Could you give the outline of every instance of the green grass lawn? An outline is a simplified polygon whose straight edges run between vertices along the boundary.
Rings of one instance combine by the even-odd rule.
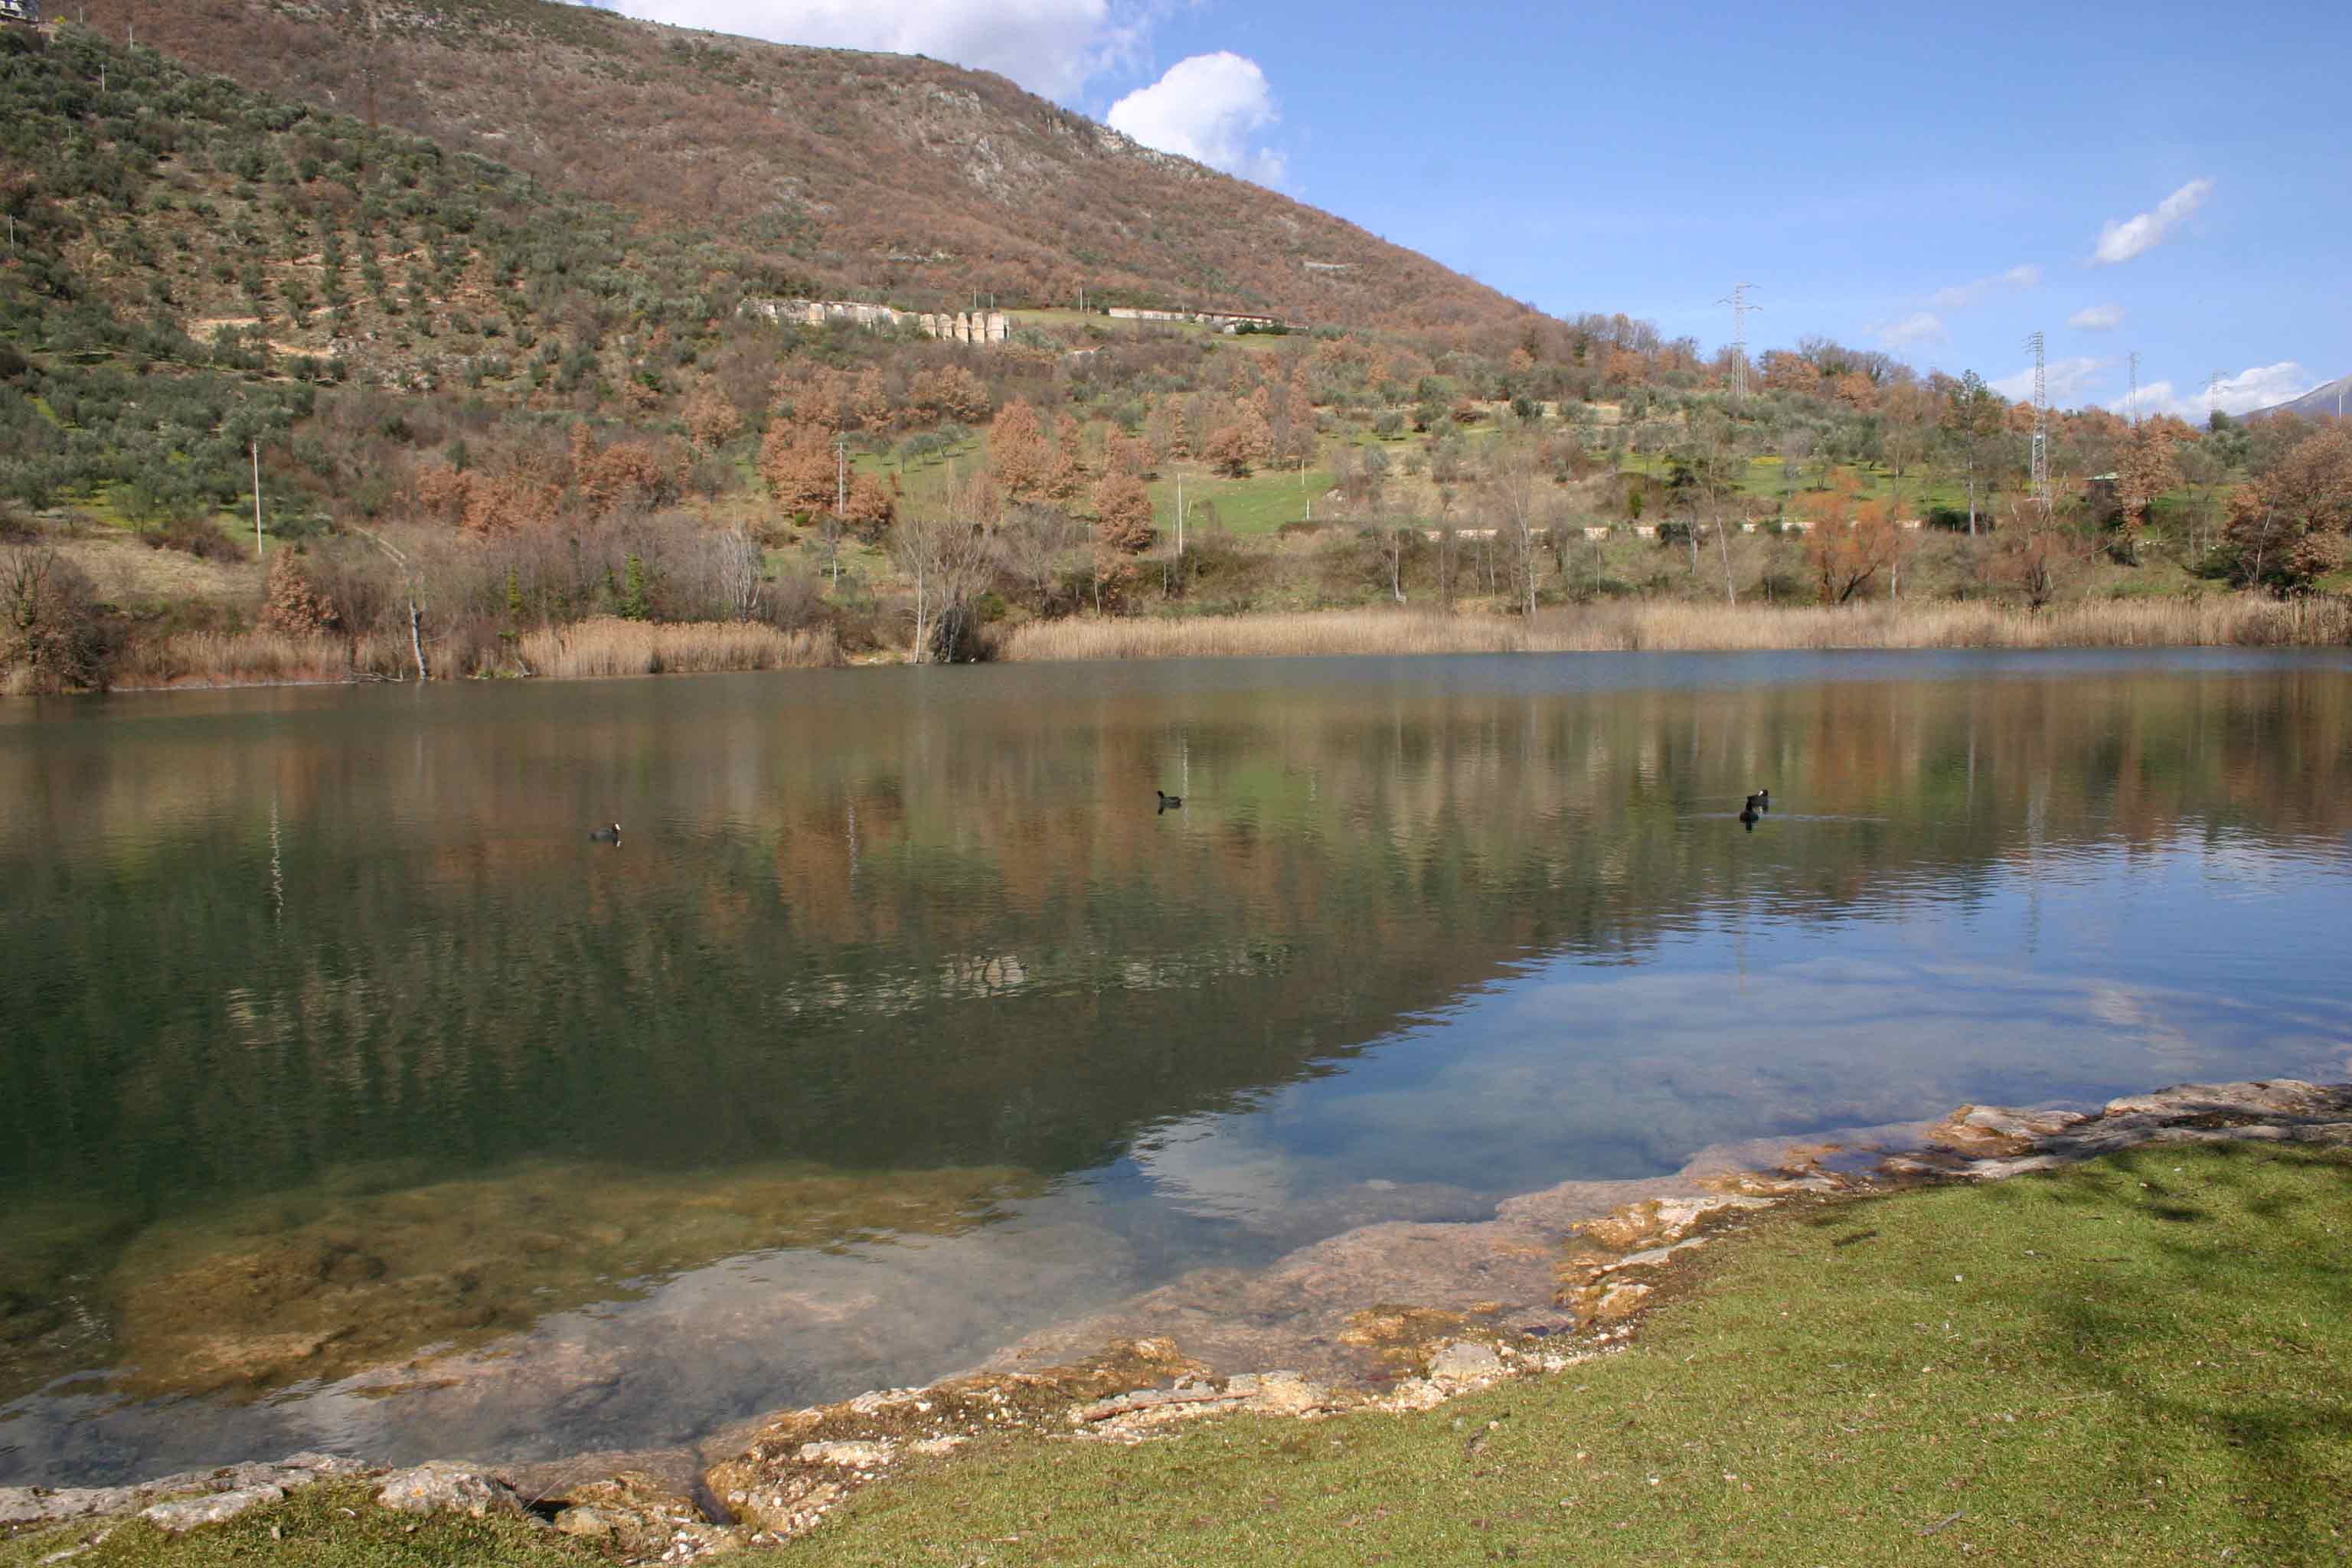
[[[1791,495],[1783,459],[1776,456],[1761,456],[1748,458],[1738,484],[1738,493],[1763,511],[1777,510],[1785,496],[1794,512],[1808,493],[1820,493],[1812,489],[1817,470],[1811,461],[1801,466],[1803,476]],[[1901,481],[1906,516],[1924,516],[1927,510],[1939,506],[1966,509],[1966,485],[1916,468]],[[1894,493],[1895,479],[1881,465],[1838,465],[1842,470],[1855,473],[1862,480],[1861,499],[1883,501]],[[1626,470],[1662,478],[1670,471],[1671,460],[1660,453],[1629,455],[1622,465]]]
[[[1784,1212],[1724,1249],[1706,1286],[1654,1316],[1630,1352],[1538,1381],[1508,1384],[1423,1415],[1315,1423],[1238,1420],[1135,1449],[1015,1442],[931,1478],[871,1490],[796,1552],[810,1563],[2343,1563],[2352,1542],[2352,1157],[2239,1146],[2139,1152],[2055,1175]]]
[[[1173,533],[1179,471],[1182,474],[1185,503],[1196,528],[1204,524],[1203,501],[1213,505],[1218,524],[1237,534],[1266,534],[1304,515],[1309,498],[1318,499],[1331,487],[1332,476],[1326,468],[1307,468],[1303,483],[1297,468],[1262,469],[1238,480],[1217,477],[1202,462],[1164,464],[1160,478],[1148,485],[1163,531]],[[896,455],[859,454],[852,459],[858,472],[897,479],[908,505],[927,505],[943,495],[958,476],[968,478],[988,462],[985,431],[954,447],[912,463],[902,463]],[[1090,503],[1083,496],[1075,504],[1082,509]]]
[[[1216,477],[1202,464],[1188,463],[1163,466],[1162,478],[1148,485],[1163,532],[1172,531],[1177,498],[1176,472],[1183,471],[1183,500],[1193,528],[1202,527],[1207,515],[1202,503],[1213,506],[1216,523],[1233,533],[1244,535],[1274,533],[1283,523],[1304,519],[1311,503],[1320,503],[1334,480],[1327,468],[1308,468],[1302,477],[1297,468],[1258,470],[1239,480]]]
[[[862,1493],[816,1535],[772,1554],[775,1562],[833,1564],[1583,1563],[2333,1563],[2352,1554],[2352,1152],[2245,1144],[2139,1151],[2046,1176],[1781,1209],[1714,1247],[1695,1287],[1654,1313],[1629,1351],[1412,1415],[1215,1422],[1135,1449],[1017,1437]],[[519,1524],[430,1521],[414,1531],[349,1488],[315,1493],[175,1542],[133,1523],[73,1560],[79,1568],[137,1565],[596,1563],[595,1551]],[[71,1532],[0,1544],[0,1568],[34,1563]]]

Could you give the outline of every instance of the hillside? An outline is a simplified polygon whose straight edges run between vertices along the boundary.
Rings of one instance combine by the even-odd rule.
[[[88,24],[253,87],[417,132],[450,149],[490,156],[550,183],[647,214],[715,226],[762,264],[836,294],[933,308],[993,294],[1006,307],[1069,303],[1082,287],[1107,302],[1241,308],[1344,325],[1471,331],[1507,328],[1528,311],[1495,291],[1329,215],[1182,159],[1157,153],[991,75],[918,58],[779,46],[638,22],[601,10],[535,0],[427,0],[307,5],[226,0],[188,6],[100,0],[87,8]]]
[[[2288,414],[2308,418],[2337,416],[2352,410],[2352,374],[2327,383],[2297,398],[2257,412],[2256,417],[2277,414]]]
[[[1617,596],[1845,600],[1901,576],[1903,597],[2175,592],[2208,576],[2282,590],[2337,590],[2334,468],[2352,449],[2293,419],[2199,432],[2087,410],[2053,418],[2050,449],[2066,497],[2137,445],[2152,551],[2070,498],[2056,537],[2018,531],[2023,428],[1998,399],[1964,412],[1961,385],[1823,339],[1764,359],[1761,387],[1736,403],[1693,345],[1624,317],[1489,316],[1466,328],[1235,334],[1101,314],[1016,308],[1005,339],[979,345],[841,320],[791,325],[744,303],[828,281],[789,247],[593,193],[395,127],[184,68],[141,23],[136,48],[80,26],[0,33],[0,688],[394,673],[419,663],[415,604],[437,672],[503,673],[625,664],[638,654],[549,656],[540,641],[579,621],[625,616],[640,641],[667,622],[763,621],[742,658],[970,654],[1032,623],[1150,613],[1471,603],[1516,611]],[[469,44],[376,76],[424,99],[503,63],[541,113],[541,55],[585,48],[478,28]],[[1378,247],[1364,254],[1434,280],[1400,283],[1391,320],[1437,320],[1487,295],[1423,259]],[[1071,161],[1140,159],[1192,194],[1305,214],[1257,191],[1099,140]],[[310,69],[277,26],[222,0],[261,72]],[[537,6],[532,25],[609,36],[599,14]],[[953,211],[980,228],[1007,221],[998,197],[967,189]],[[1822,523],[1871,528],[1866,548],[1811,549]],[[1893,526],[1920,515],[1969,535],[1945,543]],[[1699,537],[1736,511],[1743,528],[1703,562]],[[583,140],[583,181],[625,136]],[[835,129],[865,110],[846,99],[807,119]],[[866,58],[754,50],[766,62]],[[932,616],[942,573],[954,620]]]

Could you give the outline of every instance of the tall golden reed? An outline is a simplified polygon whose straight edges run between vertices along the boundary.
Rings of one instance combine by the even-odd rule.
[[[532,675],[568,678],[756,670],[827,666],[842,662],[833,631],[784,633],[766,625],[728,622],[649,623],[597,616],[579,623],[524,634],[519,646],[522,665]]]
[[[488,674],[584,677],[772,669],[829,666],[842,661],[831,630],[786,634],[763,625],[713,623],[648,624],[604,617],[524,634],[514,647],[519,658],[491,648],[469,658],[465,650],[428,645],[427,658],[436,679]],[[186,632],[132,645],[112,676],[117,688],[340,683],[355,679],[407,679],[415,675],[414,655],[405,636],[370,634],[354,639],[293,636],[256,629],[239,633]]]
[[[2300,605],[2239,595],[2187,600],[2088,602],[2036,612],[1984,603],[1787,608],[1668,604],[1618,604],[1542,611],[1530,622],[1483,615],[1371,610],[1123,620],[1076,619],[1024,625],[1007,637],[1001,657],[1024,661],[1192,657],[1262,657],[1495,652],[2008,647],[2020,648],[2233,646],[2327,646],[2352,642],[2352,614],[2335,599]]]

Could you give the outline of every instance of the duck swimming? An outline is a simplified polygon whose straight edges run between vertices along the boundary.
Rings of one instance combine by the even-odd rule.
[[[1769,811],[1770,806],[1769,788],[1750,795],[1747,798],[1745,809],[1751,812]]]
[[[1158,799],[1158,811],[1164,812],[1171,809],[1181,808],[1183,805],[1183,797],[1176,795],[1171,795],[1164,792],[1155,790]]]
[[[589,836],[593,841],[618,844],[622,830],[620,823],[614,822],[608,826],[593,829]]]

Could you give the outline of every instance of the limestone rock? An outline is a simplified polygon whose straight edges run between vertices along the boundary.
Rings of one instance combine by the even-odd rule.
[[[1295,1371],[1271,1371],[1266,1373],[1234,1376],[1228,1384],[1228,1391],[1242,1395],[1246,1409],[1268,1415],[1302,1415],[1328,1406],[1332,1397],[1329,1390]]]
[[[1443,1346],[1429,1359],[1427,1378],[1443,1385],[1489,1382],[1506,1375],[1507,1370],[1499,1354],[1492,1346],[1475,1342],[1459,1341]]]
[[[813,1530],[846,1493],[843,1485],[803,1474],[783,1477],[731,1490],[725,1494],[729,1506],[762,1531],[788,1540]]]
[[[877,1470],[887,1467],[895,1457],[891,1446],[886,1442],[846,1440],[806,1443],[802,1446],[795,1456],[802,1461],[862,1470]]]
[[[681,1562],[730,1551],[743,1544],[748,1531],[710,1522],[691,1500],[664,1488],[658,1480],[643,1471],[624,1470],[606,1479],[571,1488],[561,1500],[564,1505],[554,1517],[554,1528],[566,1534],[608,1542],[625,1558]]]
[[[323,1480],[363,1473],[365,1467],[352,1459],[306,1451],[271,1463],[246,1463],[208,1471],[182,1472],[131,1485],[94,1488],[0,1488],[0,1526],[56,1522],[73,1519],[127,1513],[191,1493],[211,1494],[265,1486],[289,1491]]]
[[[282,1500],[287,1494],[279,1485],[265,1484],[231,1489],[189,1499],[157,1503],[142,1510],[140,1516],[169,1533],[183,1533],[200,1525],[226,1521],[258,1505]]]
[[[1601,1321],[1612,1321],[1627,1317],[1639,1309],[1643,1300],[1652,1293],[1653,1287],[1641,1283],[1621,1283],[1610,1287],[1593,1306],[1593,1315]]]
[[[432,1461],[387,1475],[374,1499],[380,1506],[418,1515],[454,1510],[479,1520],[494,1514],[520,1515],[524,1510],[516,1491],[503,1480],[474,1467],[448,1461]]]

